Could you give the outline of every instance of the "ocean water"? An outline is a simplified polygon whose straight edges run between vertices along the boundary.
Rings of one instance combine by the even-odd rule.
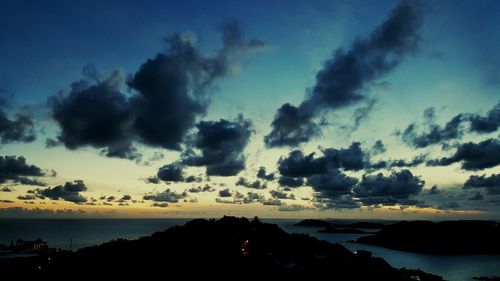
[[[148,235],[156,231],[164,230],[175,225],[182,225],[191,219],[0,219],[0,244],[7,244],[18,239],[31,240],[41,238],[49,243],[50,247],[76,250],[81,248],[98,244],[117,238],[133,239]],[[290,219],[263,219],[264,222],[275,223],[289,233],[304,233],[332,243],[340,243],[352,251],[365,250],[372,252],[375,256],[382,257],[393,266],[419,269],[443,276],[446,280],[455,281],[471,281],[473,276],[500,276],[500,255],[471,255],[449,256],[427,255],[388,249],[381,247],[351,243],[346,241],[354,240],[365,234],[337,234],[319,233],[320,228],[300,227],[293,225],[300,220]]]

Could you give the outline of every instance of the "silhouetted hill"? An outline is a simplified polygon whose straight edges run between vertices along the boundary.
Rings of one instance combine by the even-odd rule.
[[[297,223],[296,226],[311,227],[327,227],[331,225],[331,223],[323,220],[313,219],[306,219]]]
[[[60,252],[35,258],[0,261],[0,270],[5,277],[14,274],[28,278],[32,277],[56,279],[69,278],[110,278],[114,279],[140,277],[142,281],[147,278],[164,279],[179,277],[186,279],[197,277],[212,280],[227,280],[264,278],[297,279],[327,278],[334,280],[409,280],[442,280],[441,278],[418,271],[393,268],[381,258],[372,257],[370,253],[361,251],[355,255],[339,244],[331,244],[303,234],[287,234],[276,225],[263,223],[257,220],[250,221],[244,218],[225,217],[218,220],[207,220],[199,219],[191,221],[182,226],[173,227],[165,231],[155,233],[150,236],[134,240],[118,240],[72,252]]]
[[[361,237],[355,242],[360,243],[377,245],[391,248],[401,250],[432,254],[500,254],[500,224],[493,221],[445,221],[441,222],[419,221],[405,221],[389,225],[374,235]]]
[[[310,227],[326,227],[343,228],[360,229],[358,228],[371,229],[382,229],[387,225],[380,223],[368,222],[342,223],[334,223],[323,220],[313,219],[305,219],[294,225],[297,225],[295,226]]]

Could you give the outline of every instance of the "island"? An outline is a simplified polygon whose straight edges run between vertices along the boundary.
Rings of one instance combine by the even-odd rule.
[[[366,244],[376,245],[399,250],[428,254],[454,255],[473,254],[487,254],[500,255],[500,224],[494,221],[462,220],[460,221],[444,221],[440,222],[422,221],[404,221],[389,225],[375,234],[358,238],[355,242]]]
[[[353,253],[339,244],[332,244],[304,234],[289,234],[274,224],[263,223],[258,219],[239,218],[226,216],[220,219],[195,219],[182,226],[177,226],[134,240],[119,239],[95,246],[84,248],[77,251],[59,251],[30,258],[0,259],[0,270],[3,276],[20,276],[24,278],[57,279],[78,277],[78,279],[91,278],[109,278],[113,280],[124,278],[139,278],[143,280],[149,278],[157,278],[166,279],[179,277],[187,279],[198,278],[221,280],[268,278],[309,280],[313,278],[328,278],[334,280],[399,280],[403,281],[418,280],[427,281],[442,280],[441,277],[416,270],[392,268],[383,258],[373,257],[370,252],[362,251]]]

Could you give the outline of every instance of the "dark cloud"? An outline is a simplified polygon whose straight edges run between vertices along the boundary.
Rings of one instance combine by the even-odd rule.
[[[143,196],[144,201],[145,200],[149,200],[157,202],[162,202],[175,203],[180,202],[178,201],[187,197],[187,193],[185,192],[181,193],[177,193],[169,189],[164,190],[166,191],[154,193],[149,193]]]
[[[314,201],[314,206],[320,210],[336,209],[340,210],[347,209],[357,209],[361,207],[361,204],[353,199],[351,195],[344,195],[335,197],[327,198],[323,197],[315,198]]]
[[[375,105],[376,101],[375,99],[372,99],[367,101],[365,106],[360,107],[355,110],[352,117],[352,127],[348,128],[350,133],[351,133],[357,130],[360,126],[361,122],[368,118],[369,113],[370,113]]]
[[[420,131],[418,128],[419,127],[416,123],[412,123],[402,132],[397,132],[396,134],[401,136],[403,141],[410,146],[417,148],[421,148],[436,144],[444,144],[448,141],[452,140],[459,139],[463,136],[466,130],[463,124],[468,123],[470,124],[468,131],[471,132],[481,134],[491,133],[496,131],[500,125],[500,102],[498,102],[485,116],[475,113],[461,113],[455,116],[442,127],[434,123],[435,119],[435,110],[433,107],[429,108],[424,111],[425,129]]]
[[[253,131],[253,126],[250,120],[245,119],[240,115],[236,120],[230,121],[223,119],[216,121],[203,121],[197,124],[198,131],[191,141],[190,145],[201,152],[198,153],[190,148],[183,152],[181,156],[183,164],[190,166],[206,166],[206,174],[220,176],[232,176],[236,175],[245,168],[245,157],[243,153],[246,146]]]
[[[371,153],[373,155],[377,155],[382,154],[386,152],[386,149],[384,143],[383,144],[382,140],[377,140],[374,144],[372,148]]]
[[[263,189],[267,188],[267,184],[258,180],[256,180],[252,182],[243,177],[239,177],[238,181],[234,184],[237,186],[243,186],[248,188],[259,189]]]
[[[296,178],[285,176],[281,176],[278,181],[279,185],[283,187],[289,187],[293,188],[302,186],[304,185],[304,181],[303,178]]]
[[[201,186],[190,188],[188,191],[192,193],[207,192],[212,192],[216,190],[211,186],[207,184],[205,186],[201,187]]]
[[[83,180],[76,180],[72,182],[67,182],[63,185],[59,185],[52,188],[48,188],[36,191],[40,198],[49,198],[53,200],[62,200],[72,202],[77,204],[87,202],[87,198],[86,198],[79,193],[88,190]]]
[[[366,205],[370,205],[383,204],[387,205],[396,204],[413,204],[417,203],[412,201],[408,198],[412,195],[416,195],[420,193],[425,183],[425,182],[418,177],[413,175],[409,170],[402,170],[398,172],[393,172],[390,176],[385,176],[381,173],[374,175],[364,175],[362,179],[359,183],[353,190],[353,195]]]
[[[0,156],[0,184],[10,180],[17,183],[29,185],[45,185],[40,182],[26,177],[30,176],[35,177],[40,177],[45,175],[41,168],[34,165],[28,164],[23,156]]]
[[[440,159],[434,159],[427,161],[427,165],[432,166],[446,166],[460,162],[462,163],[461,168],[464,170],[481,170],[494,167],[500,164],[500,141],[496,139],[488,139],[478,143],[469,142],[458,145],[455,153],[450,157],[444,157]]]
[[[227,188],[219,191],[219,196],[222,197],[230,197],[232,196],[232,192],[228,189],[230,188]]]
[[[184,166],[178,163],[173,163],[162,166],[158,171],[157,174],[157,178],[163,181],[171,181],[175,182],[184,181],[184,174],[183,170]]]
[[[295,199],[295,195],[293,193],[289,194],[288,193],[277,190],[272,190],[269,192],[272,197],[272,198],[279,199],[290,199],[294,200]]]
[[[66,96],[61,93],[48,99],[52,110],[52,116],[59,126],[61,130],[56,140],[47,140],[46,145],[53,146],[60,143],[73,150],[86,146],[91,146],[102,150],[102,154],[113,157],[136,159],[140,156],[132,145],[132,131],[130,127],[133,116],[133,111],[130,106],[130,102],[124,94],[119,91],[124,79],[123,74],[116,70],[101,79],[95,80],[82,80],[72,84],[70,93]]]
[[[364,168],[368,160],[368,156],[361,148],[360,143],[354,142],[347,148],[336,149],[334,148],[329,148],[322,150],[323,156],[319,157],[315,157],[315,152],[305,156],[301,150],[295,150],[289,153],[288,157],[279,159],[278,164],[278,169],[281,175],[292,177],[307,177],[312,175],[325,173],[330,169],[336,169],[341,168],[347,170],[359,170]]]
[[[185,178],[185,182],[189,183],[194,182],[200,182],[202,181],[202,177],[198,176],[191,175]]]
[[[468,189],[469,188],[485,188],[488,194],[492,195],[496,195],[500,194],[500,174],[493,174],[488,177],[489,176],[483,175],[479,176],[475,175],[470,176],[468,180],[464,183],[464,188]]]
[[[165,208],[169,206],[170,205],[166,202],[164,202],[160,203],[156,202],[152,204],[152,207],[156,207]]]
[[[352,193],[352,188],[357,184],[358,180],[355,178],[348,176],[337,169],[331,169],[328,173],[313,175],[307,178],[307,184],[312,187],[315,192],[317,192],[316,197],[323,198],[335,198],[339,197],[343,195],[348,195]]]
[[[1,88],[0,89],[0,142],[4,144],[8,143],[17,142],[32,142],[36,140],[36,136],[34,122],[30,115],[25,113],[21,111],[13,115],[9,114],[9,102],[6,96],[9,92]]]
[[[275,175],[276,174],[272,173],[267,174],[265,167],[260,166],[258,171],[256,177],[264,180],[273,181],[275,179]]]
[[[446,141],[453,140],[459,138],[463,135],[463,131],[461,127],[461,123],[463,122],[464,118],[463,114],[459,114],[454,117],[442,127],[438,125],[434,124],[430,124],[427,129],[427,131],[419,133],[417,126],[415,123],[410,124],[403,132],[397,132],[397,135],[400,135],[403,141],[407,144],[413,147],[418,148],[423,148],[435,144],[440,144]]]
[[[478,133],[490,133],[496,131],[500,126],[500,101],[484,116],[476,114],[469,114],[468,119],[470,122],[470,131]]]
[[[272,147],[288,145],[296,145],[303,142],[307,142],[311,138],[319,134],[319,127],[313,119],[326,110],[333,110],[345,107],[366,99],[363,90],[367,84],[387,74],[402,62],[403,58],[416,49],[420,40],[419,31],[422,20],[421,12],[422,8],[419,1],[401,1],[390,13],[387,19],[370,34],[367,38],[355,40],[348,51],[340,49],[336,51],[333,57],[325,62],[323,68],[316,74],[316,84],[308,92],[306,98],[298,107],[288,104],[283,105],[278,111],[272,124],[272,130],[264,139],[267,146]]]
[[[71,91],[68,95],[61,94],[50,98],[49,103],[52,108],[52,116],[62,130],[56,140],[50,140],[47,144],[51,146],[61,143],[71,150],[86,146],[91,146],[102,150],[103,155],[137,160],[142,157],[133,144],[137,142],[150,146],[176,150],[180,150],[186,134],[194,125],[197,117],[204,115],[210,101],[210,90],[216,80],[231,73],[233,62],[243,54],[266,47],[266,43],[257,39],[246,40],[239,21],[229,21],[220,27],[223,45],[212,57],[203,56],[194,45],[196,40],[191,36],[177,34],[166,38],[166,50],[143,63],[140,68],[126,83],[133,92],[132,96],[119,91],[125,87],[123,77],[119,71],[113,71],[110,75],[104,76],[98,73],[94,67],[87,67],[82,71],[86,79],[73,83]]]
[[[428,154],[421,154],[423,155],[418,155],[408,161],[408,160],[401,159],[391,160],[382,160],[371,164],[371,168],[374,169],[390,169],[396,167],[400,168],[405,167],[415,167],[422,164],[426,162],[428,158]]]
[[[29,195],[29,194],[27,195],[21,195],[17,196],[17,199],[22,200],[34,200],[37,198],[33,195]]]

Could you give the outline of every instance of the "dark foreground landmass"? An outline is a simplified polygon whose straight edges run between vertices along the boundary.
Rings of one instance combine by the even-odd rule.
[[[439,277],[419,271],[393,268],[381,258],[372,257],[369,252],[361,251],[355,254],[338,244],[331,244],[303,234],[288,234],[273,224],[262,223],[258,220],[251,221],[245,218],[224,217],[218,220],[193,220],[185,224],[135,240],[116,240],[101,245],[81,249],[75,252],[61,251],[32,258],[0,259],[0,271],[3,277],[16,276],[27,278],[47,278],[56,279],[111,278],[113,279],[139,277],[143,280],[150,277],[166,279],[177,277],[187,278],[200,277],[219,280],[228,280],[264,278],[295,279],[311,280],[313,278],[326,278],[334,280],[443,280]]]
[[[361,243],[382,246],[394,249],[429,254],[455,255],[460,254],[500,254],[500,224],[493,221],[445,221],[441,222],[419,221],[402,221],[385,227],[374,235],[361,237],[355,241]]]

